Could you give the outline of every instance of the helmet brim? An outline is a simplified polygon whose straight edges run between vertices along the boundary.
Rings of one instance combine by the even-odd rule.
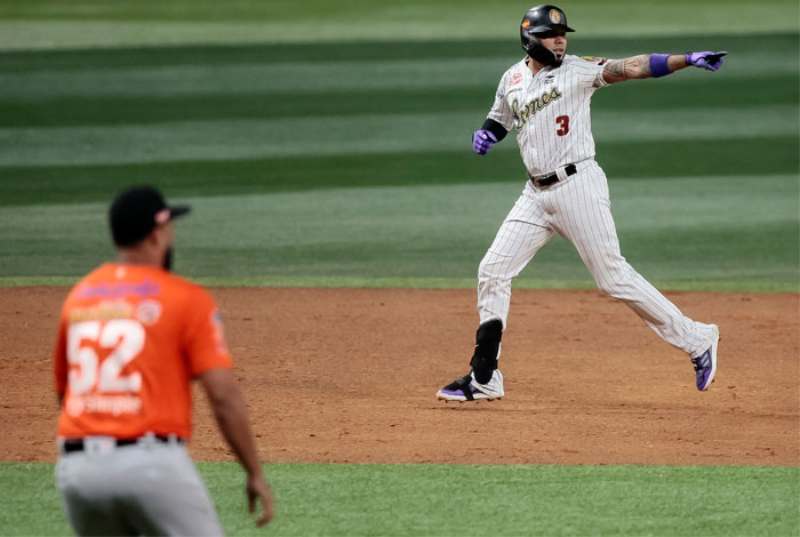
[[[543,25],[534,27],[528,30],[529,33],[533,34],[548,33],[553,31],[574,32],[576,31],[568,26],[562,25]]]

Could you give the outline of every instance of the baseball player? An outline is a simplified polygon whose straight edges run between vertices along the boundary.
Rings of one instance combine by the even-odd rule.
[[[595,146],[591,131],[590,104],[593,93],[600,88],[627,80],[662,77],[689,66],[715,71],[721,67],[725,52],[692,52],[684,54],[646,54],[622,59],[582,58],[567,54],[567,33],[575,31],[568,26],[565,12],[553,5],[540,5],[529,10],[521,21],[520,36],[527,57],[510,67],[501,78],[492,107],[482,127],[473,134],[473,151],[482,156],[514,129],[529,178],[520,197],[507,216],[479,266],[477,306],[480,318],[470,372],[439,390],[436,397],[448,401],[494,400],[504,397],[503,377],[498,367],[502,335],[507,323],[512,281],[557,232],[573,244],[601,291],[627,304],[666,342],[688,353],[696,371],[696,387],[702,391],[708,388],[716,375],[719,332],[717,325],[700,323],[690,319],[631,267],[621,253],[610,205],[607,178],[595,159]]]
[[[263,476],[248,421],[245,403],[235,380],[218,310],[208,292],[170,273],[173,236],[173,219],[190,211],[188,207],[168,207],[159,191],[149,187],[136,187],[121,193],[110,207],[110,227],[118,253],[118,262],[104,264],[85,277],[71,290],[62,308],[54,357],[55,384],[61,409],[58,425],[59,458],[55,475],[69,522],[78,535],[223,535],[221,525],[206,489],[186,449],[191,432],[191,381],[198,379],[205,390],[222,433],[247,473],[246,490],[251,513],[257,500],[263,509],[256,523],[261,527],[273,518],[271,491]]]

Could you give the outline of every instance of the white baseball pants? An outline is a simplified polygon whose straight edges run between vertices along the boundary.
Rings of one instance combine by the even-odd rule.
[[[557,233],[569,240],[574,246],[601,291],[625,303],[644,320],[646,324],[668,343],[694,356],[703,353],[711,343],[711,326],[691,320],[630,266],[622,255],[611,211],[607,179],[602,169],[594,160],[587,160],[577,164],[577,173],[568,177],[549,187],[537,188],[528,182],[523,192],[501,226],[492,244],[480,264],[478,279],[478,309],[481,323],[494,319],[500,319],[506,327],[510,304],[512,279],[522,271],[544,245]]]
[[[142,441],[135,445],[93,450],[93,444],[103,447],[108,445],[89,439],[85,451],[66,454],[60,457],[56,466],[56,480],[70,525],[78,535],[140,535],[221,536],[223,531],[209,494],[184,446],[179,444]]]

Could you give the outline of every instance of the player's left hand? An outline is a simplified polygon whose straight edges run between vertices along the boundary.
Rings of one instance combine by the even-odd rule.
[[[688,65],[690,65],[712,71],[716,71],[723,65],[723,57],[727,55],[727,51],[721,51],[717,52],[709,51],[703,51],[701,52],[690,52],[686,53],[686,61]]]
[[[271,488],[262,475],[254,475],[247,478],[246,491],[248,502],[248,510],[251,514],[256,512],[256,502],[258,501],[261,506],[261,514],[257,517],[256,524],[259,528],[270,522],[274,516],[274,509]]]

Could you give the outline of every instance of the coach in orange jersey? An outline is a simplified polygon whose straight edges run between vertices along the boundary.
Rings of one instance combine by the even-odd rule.
[[[56,468],[56,479],[70,524],[79,535],[222,535],[222,528],[208,493],[186,449],[191,433],[191,381],[198,379],[207,394],[219,428],[247,474],[246,492],[251,513],[260,502],[259,527],[269,522],[273,515],[271,491],[262,473],[249,424],[245,403],[235,380],[218,310],[211,296],[200,287],[170,273],[173,238],[173,220],[189,211],[188,207],[169,207],[157,189],[137,186],[122,193],[114,200],[109,213],[111,231],[119,258],[94,270],[71,290],[62,309],[54,358],[55,383],[61,409],[58,425],[59,459]]]

